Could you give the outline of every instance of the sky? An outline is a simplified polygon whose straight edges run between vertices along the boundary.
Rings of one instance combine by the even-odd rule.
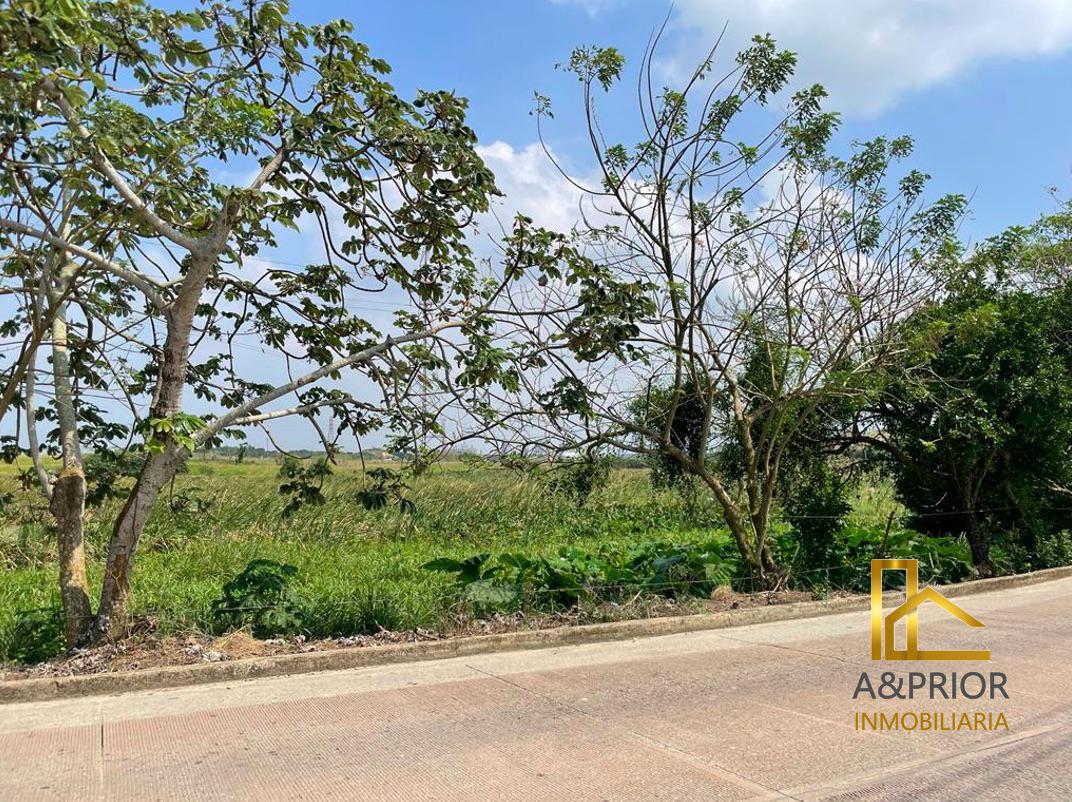
[[[566,231],[576,219],[576,191],[555,171],[538,145],[533,93],[552,96],[556,114],[545,140],[567,172],[582,180],[594,171],[581,121],[577,81],[556,68],[577,45],[615,46],[626,56],[625,81],[631,81],[651,32],[666,20],[666,31],[657,59],[657,77],[672,85],[726,28],[716,65],[732,66],[734,54],[752,35],[768,33],[799,56],[794,88],[820,83],[829,90],[828,108],[841,112],[843,122],[833,146],[844,152],[854,140],[910,134],[917,148],[903,169],[915,168],[932,175],[931,196],[956,191],[972,198],[960,235],[968,244],[1054,209],[1057,199],[1072,199],[1072,0],[678,0],[674,6],[652,0],[352,0],[347,3],[293,0],[291,15],[311,24],[342,16],[352,20],[355,37],[393,66],[391,80],[404,98],[421,89],[446,89],[470,99],[470,123],[479,136],[481,153],[505,195],[500,220],[522,210],[541,224]],[[636,121],[631,92],[623,91],[599,101],[608,126],[626,132]],[[285,236],[278,251],[261,255],[265,260],[298,263],[323,258],[307,236]],[[316,441],[306,422],[289,419],[272,426],[276,438],[286,448],[315,447]],[[246,345],[258,381],[284,381],[283,367],[261,357],[261,348]],[[370,320],[388,330],[394,307],[387,295],[375,301],[360,299]],[[161,0],[168,7],[188,7],[193,0]],[[266,446],[263,435],[251,431],[251,443]],[[345,389],[364,395],[348,378]],[[379,445],[383,437],[371,437],[365,446]],[[201,413],[192,399],[190,412]]]
[[[769,33],[799,56],[794,88],[820,83],[830,91],[828,107],[841,113],[843,123],[833,145],[844,152],[855,141],[879,136],[911,135],[917,147],[903,169],[917,168],[932,176],[932,196],[955,191],[972,199],[960,236],[968,244],[1054,209],[1057,198],[1072,197],[1072,0],[679,0],[675,5],[649,0],[358,0],[347,4],[299,0],[290,9],[303,22],[322,22],[342,15],[353,22],[355,36],[392,65],[391,82],[407,98],[418,89],[446,89],[470,99],[470,122],[479,137],[481,152],[506,196],[498,217],[506,221],[519,209],[545,225],[566,231],[577,218],[577,193],[549,163],[538,144],[533,96],[537,91],[554,99],[555,119],[545,135],[548,146],[571,175],[582,180],[594,171],[581,121],[577,81],[557,68],[577,45],[616,46],[626,56],[625,80],[630,82],[652,31],[666,21],[656,72],[670,85],[702,55],[726,28],[716,65],[731,65],[735,54],[753,35]],[[629,90],[599,101],[608,126],[627,132],[636,123]],[[287,447],[316,446],[306,423],[288,419],[272,427],[275,437]],[[388,324],[392,311],[389,296],[364,311],[375,324]],[[270,258],[298,261],[314,257],[293,240]],[[375,435],[365,439],[366,448],[383,440]],[[360,396],[361,387],[346,387]]]
[[[660,73],[672,82],[727,27],[719,62],[729,64],[738,46],[756,33],[769,33],[799,56],[796,86],[821,83],[830,91],[829,107],[843,114],[839,146],[878,135],[911,135],[917,146],[910,165],[932,175],[935,193],[958,192],[972,197],[971,212],[962,229],[966,239],[975,240],[1053,208],[1050,188],[1066,199],[1072,192],[1072,0],[679,0],[674,6],[649,0],[407,0],[403,2],[364,0],[343,4],[305,0],[291,6],[297,17],[313,22],[344,15],[354,23],[356,36],[394,67],[392,81],[404,95],[418,88],[448,88],[471,100],[471,120],[488,160],[511,204],[539,211],[547,223],[559,222],[572,211],[571,196],[535,148],[534,90],[553,97],[557,114],[548,139],[554,152],[576,176],[591,171],[577,113],[576,83],[555,69],[576,45],[616,46],[635,68],[652,29],[669,17],[659,62]],[[608,112],[629,113],[611,104]]]
[[[582,180],[594,171],[581,121],[577,81],[557,68],[577,45],[616,46],[627,58],[625,81],[631,81],[651,32],[666,20],[667,26],[658,56],[657,74],[671,85],[726,31],[715,64],[731,65],[735,54],[753,35],[769,33],[799,56],[793,88],[822,83],[830,93],[827,107],[843,115],[834,147],[845,152],[853,141],[881,136],[911,135],[916,148],[903,169],[916,168],[932,176],[931,197],[951,192],[969,195],[972,204],[959,234],[968,245],[1014,224],[1026,224],[1072,195],[1072,0],[680,0],[674,5],[648,0],[359,0],[345,4],[302,0],[292,4],[292,14],[309,23],[344,16],[354,22],[354,35],[393,67],[391,81],[404,97],[419,89],[448,89],[470,100],[470,123],[478,135],[482,154],[506,196],[497,217],[506,221],[519,209],[547,226],[567,231],[577,217],[577,193],[550,164],[538,144],[533,95],[537,91],[554,99],[555,119],[545,134],[552,152],[571,175]],[[629,131],[636,119],[629,90],[599,101],[607,126]],[[277,438],[290,447],[314,446],[305,423],[289,419],[272,428]],[[390,302],[366,310],[373,323],[388,323]],[[374,435],[364,445],[378,445],[382,438]]]

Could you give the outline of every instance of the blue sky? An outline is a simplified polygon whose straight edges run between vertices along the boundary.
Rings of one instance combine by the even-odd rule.
[[[579,175],[589,168],[579,129],[572,82],[553,68],[577,44],[614,45],[635,65],[651,30],[670,12],[670,25],[663,50],[669,77],[728,23],[727,40],[740,42],[753,33],[769,33],[799,53],[801,83],[821,82],[831,90],[830,107],[844,114],[840,144],[881,134],[910,134],[917,143],[912,165],[932,174],[936,192],[964,192],[974,199],[963,233],[972,240],[1031,219],[1053,206],[1047,188],[1057,187],[1062,197],[1072,195],[1072,2],[960,0],[765,0],[685,0],[674,6],[640,0],[459,0],[455,2],[361,0],[352,3],[296,2],[291,10],[309,22],[343,15],[354,22],[356,36],[393,65],[395,85],[406,94],[418,87],[451,89],[470,99],[472,123],[483,144],[506,143],[518,154],[535,141],[535,124],[529,113],[534,89],[551,94],[558,112],[550,143],[558,155]],[[502,184],[520,206],[534,187],[511,185],[515,156],[490,160]],[[536,169],[535,155],[520,168]]]
[[[832,92],[828,107],[842,112],[843,124],[836,143],[841,149],[854,139],[909,134],[917,148],[908,165],[933,175],[932,193],[960,192],[972,197],[971,212],[962,229],[962,238],[974,242],[1009,225],[1027,223],[1055,206],[1047,190],[1056,186],[1058,198],[1072,199],[1072,0],[677,0],[676,6],[644,0],[362,0],[346,3],[294,0],[291,14],[310,23],[345,15],[354,23],[355,35],[394,67],[392,80],[404,97],[419,88],[452,90],[470,99],[470,121],[479,136],[483,155],[509,198],[500,218],[519,208],[546,225],[567,230],[576,217],[576,194],[539,151],[532,109],[535,90],[555,99],[556,116],[548,144],[571,174],[584,179],[592,170],[582,132],[575,80],[553,68],[581,43],[618,47],[635,69],[651,30],[670,14],[658,72],[670,82],[727,26],[723,64],[754,34],[769,32],[799,55],[797,86],[820,82]],[[284,236],[277,251],[260,254],[262,260],[301,262],[323,258],[312,238],[304,233]],[[247,344],[252,379],[276,383],[287,378],[279,359],[264,359],[262,346]],[[306,421],[287,419],[271,427],[280,444],[292,448],[316,445]],[[396,304],[390,295],[353,300],[373,323],[389,331]],[[633,109],[628,86],[604,106],[609,124],[627,131]],[[346,377],[341,386],[361,397],[367,390],[360,378]],[[189,7],[194,0],[163,0],[167,6]],[[190,411],[212,413],[191,398]],[[263,435],[253,432],[251,442],[264,445]],[[383,438],[373,435],[364,445],[378,445]]]
[[[570,173],[583,179],[592,169],[580,121],[576,81],[554,68],[579,44],[613,45],[636,67],[651,31],[669,14],[669,26],[661,52],[660,73],[672,82],[727,25],[723,64],[755,33],[769,33],[799,54],[797,87],[820,82],[832,92],[828,106],[843,113],[843,125],[834,145],[845,149],[852,140],[909,134],[917,146],[904,170],[914,167],[933,175],[932,194],[956,192],[972,196],[971,211],[962,228],[962,239],[973,242],[1013,224],[1027,223],[1055,206],[1048,189],[1056,186],[1059,198],[1072,198],[1072,106],[1068,102],[1072,73],[1072,0],[678,0],[676,6],[639,0],[481,0],[331,3],[307,1],[293,3],[292,14],[309,23],[345,15],[354,23],[355,36],[392,65],[394,86],[406,97],[419,88],[452,90],[470,99],[470,119],[501,188],[508,194],[499,219],[521,209],[543,224],[565,230],[576,220],[576,195],[540,152],[532,110],[534,90],[554,98],[556,114],[548,143]],[[628,132],[633,108],[629,86],[602,104],[608,123]],[[315,446],[305,422],[287,419],[272,427],[279,441],[290,447]],[[354,298],[371,320],[389,330],[393,309],[389,294],[376,302]],[[298,235],[265,259],[317,259]],[[361,383],[347,378],[346,388],[361,396]],[[383,437],[371,435],[364,445],[378,445]],[[261,445],[262,435],[251,433],[252,442]]]

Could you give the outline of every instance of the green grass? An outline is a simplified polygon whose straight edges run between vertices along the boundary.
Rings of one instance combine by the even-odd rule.
[[[615,470],[607,486],[593,494],[584,508],[548,492],[544,483],[501,469],[447,463],[412,481],[411,495],[417,510],[411,517],[393,509],[368,511],[354,497],[361,484],[361,463],[345,461],[326,482],[324,506],[306,507],[285,521],[281,516],[285,501],[278,494],[277,464],[268,461],[236,463],[196,459],[163,495],[147,525],[134,566],[130,612],[165,634],[207,630],[211,625],[211,603],[220,596],[222,585],[257,557],[297,566],[296,588],[312,607],[307,626],[313,636],[345,635],[385,628],[441,627],[457,598],[449,577],[422,569],[423,563],[440,556],[463,558],[480,551],[549,554],[566,545],[627,544],[660,539],[690,542],[705,539],[721,528],[721,515],[710,505],[687,507],[675,493],[652,489],[645,470]],[[4,512],[0,532],[0,658],[4,657],[19,612],[57,606],[55,554],[44,498],[16,492],[17,501]],[[120,502],[112,501],[87,513],[87,541],[92,589],[97,590],[109,529]],[[175,511],[170,502],[185,495],[208,502],[207,512]],[[0,474],[0,492],[16,489],[13,469]]]

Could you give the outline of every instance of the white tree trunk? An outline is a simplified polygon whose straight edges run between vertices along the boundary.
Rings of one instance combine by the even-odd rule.
[[[84,509],[86,485],[82,464],[76,414],[70,376],[66,310],[62,306],[52,321],[52,362],[55,399],[59,428],[63,468],[51,491],[50,511],[56,521],[58,538],[60,593],[64,612],[66,641],[69,648],[83,641],[91,620],[91,609],[86,572],[84,541]],[[61,293],[65,276],[74,267],[66,265],[60,275]]]

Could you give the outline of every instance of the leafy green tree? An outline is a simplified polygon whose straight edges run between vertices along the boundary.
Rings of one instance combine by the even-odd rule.
[[[983,576],[994,572],[990,557],[991,531],[1010,532],[1030,554],[1036,550],[1038,536],[1068,526],[1067,503],[1072,476],[1072,289],[1062,251],[1067,252],[1067,241],[1052,237],[1067,217],[1063,214],[1033,226],[1008,230],[963,260],[953,260],[946,266],[947,297],[918,312],[904,328],[905,352],[891,367],[881,392],[855,423],[854,440],[872,445],[893,468],[899,495],[916,517],[916,526],[934,533],[960,532],[967,536],[976,568]]]
[[[843,455],[837,454],[838,434],[869,392],[869,371],[857,371],[851,362],[830,366],[827,391],[811,398],[788,398],[777,404],[765,404],[763,400],[777,397],[787,378],[783,373],[792,363],[784,352],[786,346],[775,334],[758,331],[753,334],[752,350],[745,362],[739,382],[750,389],[756,422],[754,438],[760,451],[781,449],[773,500],[793,528],[797,547],[796,563],[806,574],[804,580],[819,579],[816,574],[831,563],[836,534],[843,528],[850,507],[845,493],[855,477]],[[718,456],[722,471],[728,476],[745,475],[747,471],[747,453],[730,431]]]
[[[435,387],[460,370],[470,383],[499,380],[500,353],[486,349],[486,312],[502,283],[483,281],[466,241],[469,223],[494,191],[493,178],[475,151],[476,136],[465,121],[466,101],[446,91],[421,91],[408,102],[385,79],[390,67],[353,38],[347,20],[309,26],[289,20],[287,3],[268,0],[212,2],[191,11],[160,11],[141,1],[16,0],[0,8],[0,229],[5,335],[24,338],[17,359],[3,367],[3,413],[16,401],[26,419],[27,450],[58,525],[68,644],[105,635],[123,616],[138,541],[160,492],[193,450],[285,416],[334,416],[334,437],[388,426],[405,437],[436,426],[435,411],[413,401],[413,386]],[[124,450],[126,441],[145,457],[111,533],[98,608],[93,614],[86,577],[82,519],[86,490],[82,451]],[[300,231],[320,242],[322,255],[301,266],[260,262],[288,231]],[[362,314],[361,296],[386,292],[399,303],[390,326],[376,326]],[[355,371],[383,396],[363,401],[323,384]],[[258,343],[272,358],[242,359],[238,344]],[[41,457],[46,451],[62,458],[62,472],[54,477]],[[44,381],[53,401],[38,407],[35,390]],[[263,373],[272,364],[288,374],[286,382]],[[37,428],[46,419],[56,425],[42,437]]]
[[[845,496],[855,476],[839,448],[841,433],[865,396],[863,386],[854,386],[845,381],[839,393],[832,393],[814,410],[809,399],[800,398],[777,407],[762,407],[750,411],[757,416],[753,435],[756,449],[763,452],[775,447],[782,449],[773,501],[793,527],[799,551],[796,563],[811,574],[830,564],[835,537],[851,508]],[[711,442],[701,442],[700,435],[707,410],[687,386],[671,423],[671,441],[696,460],[702,448],[719,447],[707,456],[730,481],[748,474],[747,454],[731,427]],[[781,373],[787,363],[780,347],[768,337],[756,331],[751,353],[736,379],[741,386],[748,388],[754,404],[763,403],[758,399],[774,397],[785,378]],[[656,388],[637,399],[635,407],[639,425],[659,431],[666,423],[666,397],[673,387]],[[662,453],[650,457],[655,480],[691,493],[693,476],[676,459]],[[727,408],[719,412],[721,420],[732,420],[732,410]],[[851,373],[849,365],[842,369]]]

